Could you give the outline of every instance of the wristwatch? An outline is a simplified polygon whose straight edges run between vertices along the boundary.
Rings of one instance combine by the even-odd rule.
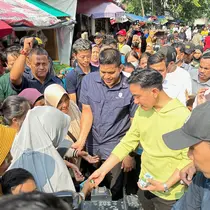
[[[167,193],[169,191],[168,187],[166,183],[163,183],[164,189],[164,193]]]

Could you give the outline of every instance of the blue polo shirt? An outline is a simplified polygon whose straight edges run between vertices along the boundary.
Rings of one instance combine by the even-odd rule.
[[[38,90],[39,92],[43,94],[46,87],[52,84],[58,84],[62,86],[63,86],[63,83],[61,79],[60,79],[56,76],[54,76],[49,73],[47,75],[45,80],[43,84],[34,77],[31,71],[30,71],[26,73],[24,71],[22,78],[22,84],[19,86],[17,86],[11,83],[11,85],[12,89],[19,93],[23,90],[27,88],[34,88]]]
[[[110,154],[114,148],[120,141],[121,139],[126,133],[130,127],[131,123],[130,118],[134,118],[133,117],[137,108],[134,102],[132,95],[130,92],[126,77],[121,73],[121,82],[111,88],[107,87],[101,78],[99,72],[94,72],[96,73],[91,73],[85,76],[82,82],[80,97],[80,102],[90,106],[93,114],[92,134],[92,138],[88,138],[86,146],[90,154],[99,155],[103,160],[107,159]]]
[[[79,101],[80,96],[81,84],[82,81],[84,76],[86,76],[86,75],[82,70],[79,65],[77,65],[74,70],[69,72],[66,76],[66,85],[67,91],[69,94],[73,94],[76,93],[77,99],[77,104],[81,111],[82,108],[82,104]],[[94,72],[99,71],[99,67],[97,67],[90,65],[91,72]]]

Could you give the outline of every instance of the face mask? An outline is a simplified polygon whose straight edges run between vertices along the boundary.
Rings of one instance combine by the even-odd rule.
[[[134,61],[136,62],[131,62],[131,63],[136,69],[138,67],[139,63],[139,61]]]
[[[123,55],[121,55],[121,64],[125,64],[125,56]]]

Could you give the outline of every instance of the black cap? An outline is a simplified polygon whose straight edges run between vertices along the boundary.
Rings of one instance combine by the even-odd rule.
[[[164,54],[166,58],[166,63],[169,63],[173,61],[174,62],[176,62],[176,55],[177,57],[176,49],[174,47],[170,46],[163,46],[165,47],[161,47],[158,52],[160,52]]]
[[[186,121],[182,128],[163,135],[163,139],[166,145],[171,149],[176,150],[180,150],[194,145],[202,141],[209,141],[210,143],[210,110],[210,102],[206,102],[206,103],[200,105],[196,107],[193,111],[191,115]]]
[[[195,50],[195,45],[192,43],[189,42],[185,43],[185,52],[184,50],[185,54],[192,54]]]
[[[137,21],[132,22],[132,25],[139,25],[139,20],[135,20]]]
[[[94,36],[95,39],[96,37],[99,38],[103,38],[103,35],[101,33],[97,32],[96,32]]]

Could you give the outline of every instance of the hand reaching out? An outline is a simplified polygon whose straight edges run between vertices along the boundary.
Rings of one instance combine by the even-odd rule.
[[[99,157],[97,156],[92,156],[87,153],[88,152],[82,151],[78,151],[77,155],[79,156],[77,157],[81,157],[87,161],[91,164],[98,163],[99,161]]]

